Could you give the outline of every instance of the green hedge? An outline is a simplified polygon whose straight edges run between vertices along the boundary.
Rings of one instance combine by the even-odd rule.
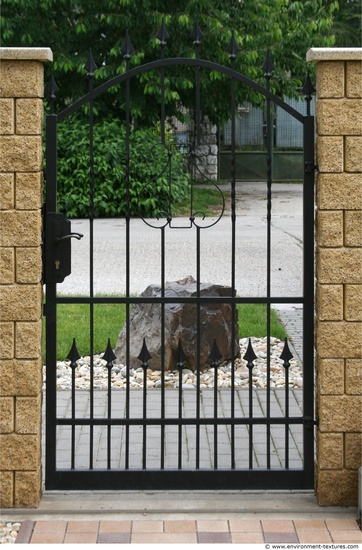
[[[156,217],[160,211],[170,211],[170,204],[176,205],[187,197],[189,185],[184,169],[183,157],[172,144],[171,137],[167,136],[167,147],[161,145],[158,128],[135,130],[131,132],[129,144],[130,154],[130,181],[129,204],[130,216]],[[94,205],[93,209],[95,217],[109,217],[124,216],[126,212],[126,153],[125,126],[117,120],[104,120],[94,124],[93,144],[94,152]],[[70,118],[58,125],[58,210],[70,218],[84,218],[90,216],[90,181],[89,124],[78,118]]]

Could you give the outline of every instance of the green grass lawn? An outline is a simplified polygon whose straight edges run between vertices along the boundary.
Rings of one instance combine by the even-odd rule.
[[[202,212],[207,216],[212,216],[221,211],[222,205],[222,199],[219,191],[214,188],[205,188],[194,186],[193,189],[193,213],[197,211]],[[175,216],[190,216],[190,200],[188,199],[176,206]],[[230,196],[229,190],[225,190],[221,187],[225,200]],[[214,182],[219,184],[222,182]]]
[[[67,356],[71,347],[73,338],[76,338],[77,347],[81,356],[90,355],[90,309],[88,304],[59,304],[57,311],[57,360],[64,360]],[[94,309],[94,354],[105,351],[109,337],[113,347],[115,347],[118,335],[123,325],[126,315],[126,306],[122,304],[95,304]],[[238,304],[239,326],[239,337],[262,337],[266,335],[266,306],[262,304]],[[284,326],[280,323],[275,310],[271,309],[271,335],[283,340],[287,335]],[[45,358],[45,319],[44,319],[43,342],[43,349]]]

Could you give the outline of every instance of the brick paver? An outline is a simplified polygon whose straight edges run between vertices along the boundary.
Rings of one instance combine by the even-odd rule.
[[[223,520],[217,518],[213,520],[208,519],[188,520],[145,520],[69,521],[43,520],[36,522],[29,529],[29,521],[24,522],[24,530],[19,532],[19,542],[38,544],[39,543],[55,544],[70,543],[107,543],[120,544],[139,543],[144,544],[173,543],[177,544],[216,543],[255,544],[272,543],[351,544],[362,544],[362,534],[357,523],[354,519],[309,520],[299,519],[292,520],[268,519],[255,520],[241,519]],[[23,538],[26,531],[27,537]]]

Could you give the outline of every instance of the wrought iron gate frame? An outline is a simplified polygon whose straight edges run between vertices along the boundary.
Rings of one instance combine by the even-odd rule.
[[[54,114],[54,84],[51,90],[52,113],[46,117],[46,202],[44,210],[45,238],[45,272],[48,268],[54,242],[54,235],[51,227],[57,208],[57,124],[89,102],[92,117],[93,100],[112,86],[126,84],[126,181],[129,185],[129,155],[130,115],[129,111],[130,83],[133,78],[150,71],[175,66],[187,65],[195,68],[196,74],[201,68],[222,73],[231,78],[231,111],[232,127],[234,132],[236,111],[234,87],[237,81],[255,90],[266,98],[268,118],[267,123],[268,133],[271,137],[271,103],[279,106],[303,125],[304,163],[303,206],[303,296],[273,297],[270,291],[270,237],[272,176],[271,171],[271,145],[268,146],[268,209],[267,214],[268,226],[267,295],[263,297],[204,298],[199,295],[193,302],[199,307],[203,302],[230,303],[234,309],[238,303],[264,303],[267,309],[267,332],[270,339],[270,314],[271,304],[299,303],[303,305],[303,363],[304,367],[303,416],[296,418],[276,419],[269,416],[265,418],[217,418],[218,422],[232,425],[245,424],[250,427],[255,424],[265,424],[269,431],[272,424],[303,424],[304,453],[304,469],[216,469],[204,470],[197,467],[193,470],[169,469],[131,469],[127,464],[123,470],[101,469],[79,469],[61,470],[56,468],[56,427],[61,424],[84,425],[130,425],[141,422],[130,419],[59,419],[56,413],[56,305],[62,303],[88,303],[90,308],[99,303],[125,303],[128,311],[131,304],[155,301],[160,304],[174,303],[174,298],[150,298],[130,297],[128,279],[126,297],[116,298],[90,296],[85,298],[70,298],[57,296],[57,283],[46,280],[46,449],[46,490],[62,490],[161,489],[309,489],[313,488],[314,471],[314,368],[314,334],[313,330],[314,308],[314,121],[309,108],[312,91],[311,83],[307,79],[304,90],[307,101],[307,115],[302,115],[270,91],[269,84],[272,66],[268,56],[264,67],[267,84],[266,88],[248,78],[234,69],[235,50],[231,50],[231,68],[198,58],[164,58],[130,69],[129,64],[130,54],[129,47],[125,52],[127,71],[94,89],[92,81],[94,65],[88,62],[89,92],[58,115]],[[232,246],[235,251],[235,170],[232,162],[231,171],[232,230]],[[158,419],[163,427],[169,424],[188,424],[188,419]],[[193,419],[192,425],[211,424],[217,419],[200,419]],[[126,239],[129,248],[129,225],[130,219],[129,214],[126,218]],[[232,155],[235,161],[235,140],[233,139]],[[90,217],[91,243],[93,238],[93,225]],[[165,119],[163,101],[161,127]],[[232,270],[235,288],[235,262]],[[145,419],[145,426],[153,422],[149,419]],[[178,298],[178,302],[191,300]]]

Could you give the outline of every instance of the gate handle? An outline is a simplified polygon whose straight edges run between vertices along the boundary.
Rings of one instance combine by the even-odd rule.
[[[60,237],[56,238],[55,241],[56,242],[57,242],[68,239],[75,238],[78,240],[80,240],[85,235],[78,233],[70,233],[70,234]]]

